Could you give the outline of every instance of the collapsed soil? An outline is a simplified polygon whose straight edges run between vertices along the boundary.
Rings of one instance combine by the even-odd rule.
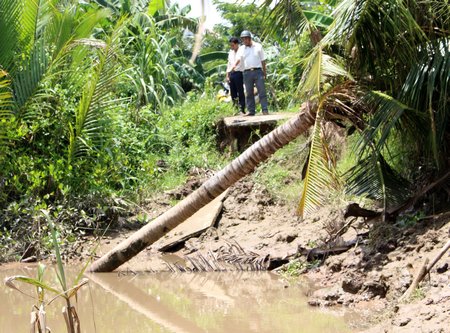
[[[229,244],[238,244],[247,252],[266,258],[294,258],[303,269],[303,273],[313,284],[309,298],[309,305],[327,307],[343,305],[357,310],[368,315],[365,327],[372,327],[366,332],[450,332],[450,273],[448,269],[450,258],[448,252],[436,265],[410,301],[403,303],[398,302],[399,297],[404,293],[426,258],[432,258],[449,238],[450,218],[436,218],[424,219],[407,227],[396,227],[378,220],[368,223],[361,218],[354,221],[343,235],[333,240],[332,246],[358,241],[350,249],[341,254],[315,258],[306,258],[304,249],[325,246],[325,241],[330,239],[333,232],[342,228],[346,222],[343,211],[326,207],[309,217],[302,220],[295,214],[295,208],[273,199],[267,191],[247,177],[231,187],[215,225],[197,237],[190,238],[169,255],[157,251],[158,243],[151,246],[121,267],[120,271],[156,271],[167,270],[171,263],[190,256],[218,252]],[[171,207],[171,202],[182,199],[200,186],[203,180],[195,176],[183,188],[165,193],[156,199],[149,200],[145,208],[149,219],[157,217]],[[103,239],[97,255],[101,256],[134,231],[109,235]]]

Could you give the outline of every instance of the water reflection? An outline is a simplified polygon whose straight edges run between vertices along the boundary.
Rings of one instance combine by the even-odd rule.
[[[305,290],[299,286],[285,287],[278,277],[269,273],[259,273],[239,272],[233,273],[171,274],[167,273],[130,276],[120,276],[116,273],[89,274],[90,284],[80,291],[77,306],[83,332],[193,332],[347,332],[351,331],[342,316],[338,317],[306,306]],[[2,285],[0,289],[0,332],[24,332],[29,330],[29,313],[35,301]],[[64,332],[64,325],[61,314],[62,302],[47,307],[48,323],[53,332]],[[2,280],[7,276],[20,274],[32,276],[36,273],[34,268],[21,268],[17,269],[0,270],[0,276]],[[53,272],[46,277],[57,284]],[[28,292],[33,292],[30,286]]]

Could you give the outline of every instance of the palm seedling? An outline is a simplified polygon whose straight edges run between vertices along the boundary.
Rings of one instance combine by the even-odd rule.
[[[53,246],[55,251],[56,263],[57,265],[55,269],[59,284],[58,288],[44,281],[45,265],[39,263],[36,278],[19,275],[7,277],[4,282],[6,286],[22,293],[36,300],[37,303],[33,306],[31,313],[30,332],[41,333],[51,332],[47,326],[46,307],[59,298],[63,298],[66,303],[62,310],[68,333],[77,333],[81,332],[80,327],[80,323],[76,309],[72,304],[72,299],[77,297],[79,289],[88,283],[88,279],[82,277],[89,261],[78,274],[73,282],[72,286],[69,286],[66,276],[58,243],[56,231],[50,216],[47,211],[42,211],[47,221],[51,231]],[[36,296],[30,295],[17,286],[17,282],[28,284],[36,288]],[[48,300],[46,298],[46,292],[52,294],[52,298]]]

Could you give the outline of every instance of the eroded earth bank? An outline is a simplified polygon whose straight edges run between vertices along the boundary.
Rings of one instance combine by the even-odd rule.
[[[365,318],[360,330],[371,332],[450,332],[450,274],[448,253],[436,264],[418,288],[406,302],[398,300],[409,287],[425,259],[434,257],[449,239],[450,217],[444,214],[434,216],[404,217],[400,223],[382,222],[381,217],[369,218],[344,217],[348,209],[326,207],[302,221],[295,213],[295,208],[271,197],[268,191],[247,177],[232,187],[227,194],[214,224],[204,232],[173,246],[164,253],[158,250],[168,239],[162,239],[119,268],[123,272],[154,271],[228,270],[269,269],[281,275],[288,283],[299,283],[298,273],[312,283],[308,296],[308,303],[313,306],[332,308],[348,307],[357,311]],[[181,188],[164,194],[149,201],[143,209],[149,221],[164,212],[175,202],[184,198],[202,183],[203,178],[196,174]],[[103,237],[97,256],[101,255],[131,234],[133,230],[107,234]],[[78,255],[87,255],[90,246],[78,247]],[[137,228],[141,225],[137,220],[133,225]]]

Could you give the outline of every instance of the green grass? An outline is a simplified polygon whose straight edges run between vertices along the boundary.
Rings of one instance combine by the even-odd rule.
[[[145,193],[149,194],[175,188],[181,185],[186,181],[189,172],[193,167],[204,169],[218,170],[228,163],[228,159],[216,150],[216,133],[215,124],[221,118],[232,114],[233,110],[230,104],[219,102],[209,97],[203,98],[191,98],[183,104],[175,107],[165,109],[154,125],[157,132],[157,140],[153,145],[154,149],[153,156],[148,163],[148,169],[150,173],[147,184],[143,186]],[[164,168],[157,167],[159,161],[164,163]]]
[[[307,150],[300,151],[305,141],[305,137],[300,137],[288,145],[282,148],[278,151],[265,163],[258,167],[253,176],[253,180],[257,183],[265,187],[273,197],[286,203],[296,205],[299,199],[302,187],[301,176],[301,171],[307,155]]]
[[[426,297],[426,293],[423,288],[419,287],[412,292],[410,299],[412,301],[417,301],[422,300]]]
[[[294,278],[299,276],[304,272],[311,269],[315,268],[319,266],[321,262],[320,260],[314,260],[310,262],[298,259],[294,259],[285,266],[281,271],[281,275],[287,279]]]

